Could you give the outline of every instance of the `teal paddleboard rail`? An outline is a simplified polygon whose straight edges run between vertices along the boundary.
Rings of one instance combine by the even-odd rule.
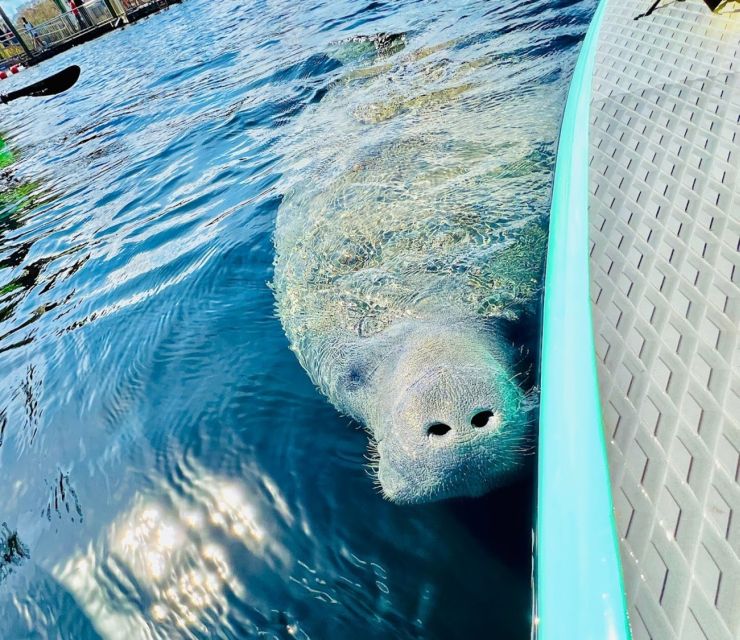
[[[606,2],[600,1],[585,38],[570,86],[560,134],[553,187],[546,272],[543,322],[536,542],[535,626],[538,640],[626,640],[630,638],[614,516],[599,395],[591,315],[589,271],[588,176],[591,87],[597,38]]]

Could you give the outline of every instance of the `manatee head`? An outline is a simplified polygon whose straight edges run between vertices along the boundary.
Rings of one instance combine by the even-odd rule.
[[[534,404],[518,383],[522,380],[515,370],[516,359],[513,348],[498,334],[452,324],[436,327],[425,323],[405,336],[373,386],[377,409],[367,416],[367,425],[374,439],[374,462],[381,491],[389,499],[398,503],[419,503],[461,496],[479,496],[493,488],[511,481],[526,465],[531,446],[531,423]]]

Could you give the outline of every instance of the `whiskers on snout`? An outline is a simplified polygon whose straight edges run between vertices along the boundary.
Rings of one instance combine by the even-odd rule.
[[[379,477],[380,459],[380,454],[378,448],[378,441],[368,429],[368,447],[366,452],[363,456],[367,462],[363,465],[366,473],[371,478],[375,491],[385,498],[388,498],[384,491]]]

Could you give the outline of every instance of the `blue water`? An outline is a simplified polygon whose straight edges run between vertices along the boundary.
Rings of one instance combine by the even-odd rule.
[[[501,126],[502,144],[530,135],[549,163],[570,74],[594,1],[470,2],[254,2],[186,0],[183,4],[72,50],[2,83],[1,91],[19,87],[75,62],[84,72],[74,89],[57,97],[18,101],[1,109],[0,132],[18,157],[0,187],[23,185],[28,194],[0,210],[0,524],[17,533],[25,551],[0,567],[0,638],[95,638],[528,638],[530,621],[532,479],[482,499],[402,508],[381,500],[365,471],[366,436],[318,395],[289,349],[267,284],[272,275],[274,222],[288,173],[301,173],[300,123],[310,120],[323,95],[360,61],[326,54],[343,37],[378,32],[407,32],[406,52],[454,41],[455,55],[496,64],[499,96],[516,95],[539,114],[536,128]]]

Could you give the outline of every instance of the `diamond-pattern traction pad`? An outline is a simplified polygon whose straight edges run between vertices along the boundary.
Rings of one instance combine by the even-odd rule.
[[[740,197],[740,13],[714,16],[701,0],[674,2],[635,22],[633,18],[652,4],[647,0],[608,0],[597,46],[590,128],[590,214],[591,292],[601,395],[630,618],[635,639],[735,640],[740,637],[740,390],[738,365]]]

